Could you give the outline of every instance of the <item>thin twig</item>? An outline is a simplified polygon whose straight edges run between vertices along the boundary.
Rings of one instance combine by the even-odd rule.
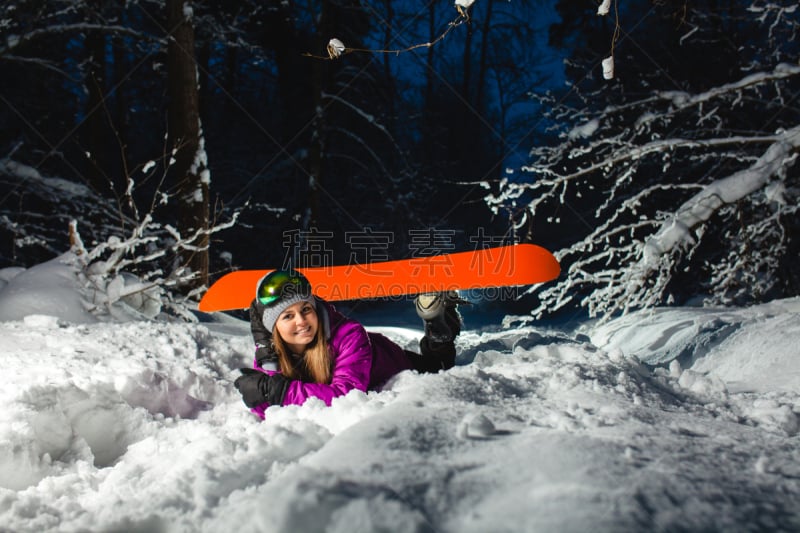
[[[390,50],[384,49],[375,49],[345,48],[343,51],[336,53],[329,52],[329,56],[320,56],[307,52],[301,55],[322,60],[334,60],[348,54],[357,52],[364,53],[393,54],[398,55],[402,53],[409,52],[419,48],[430,48],[442,40],[456,27],[470,20],[467,13],[459,9],[459,13],[458,17],[448,24],[447,29],[438,37],[432,41],[413,45],[406,48]]]

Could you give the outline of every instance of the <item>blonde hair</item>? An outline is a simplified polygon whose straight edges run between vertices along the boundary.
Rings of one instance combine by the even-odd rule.
[[[332,377],[332,360],[321,321],[320,319],[314,341],[303,351],[302,358],[298,361],[291,356],[285,342],[281,337],[276,326],[272,333],[273,344],[278,357],[278,361],[281,372],[287,378],[320,384],[330,384]]]

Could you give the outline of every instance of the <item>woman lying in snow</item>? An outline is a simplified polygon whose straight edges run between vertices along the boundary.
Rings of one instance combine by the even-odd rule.
[[[262,419],[267,406],[301,404],[311,397],[319,398],[329,405],[334,397],[343,395],[353,389],[364,391],[377,389],[393,376],[403,370],[412,369],[422,372],[435,372],[453,367],[455,360],[454,338],[460,333],[461,324],[456,305],[463,302],[455,292],[420,295],[414,300],[417,313],[424,320],[425,334],[420,341],[420,354],[405,350],[381,334],[366,331],[361,324],[342,315],[330,304],[314,296],[309,281],[300,273],[289,271],[274,271],[259,281],[255,298],[250,307],[251,329],[256,345],[254,369],[241,369],[242,375],[234,382],[245,404]]]

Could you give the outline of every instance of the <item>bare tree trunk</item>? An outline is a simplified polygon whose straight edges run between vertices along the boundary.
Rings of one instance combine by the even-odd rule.
[[[315,84],[319,90],[315,90],[314,96],[315,102],[315,115],[312,127],[313,131],[308,157],[307,166],[309,185],[308,212],[306,219],[306,229],[316,226],[320,216],[320,192],[323,176],[323,161],[325,150],[324,115],[321,104],[321,79],[321,66],[313,65],[313,71]]]
[[[173,151],[174,162],[171,172],[176,184],[179,206],[179,231],[184,239],[197,234],[190,249],[185,249],[183,256],[184,264],[196,274],[191,288],[201,287],[208,284],[209,261],[208,256],[209,194],[209,177],[200,126],[197,68],[194,51],[194,35],[189,2],[182,0],[166,0],[167,19],[170,36],[167,53],[169,108],[168,112],[169,144]]]
[[[387,86],[387,90],[388,94],[386,116],[387,114],[387,122],[391,131],[395,131],[396,127],[395,92],[395,79],[392,73],[391,62],[392,54],[385,53],[383,57],[384,74],[385,78],[383,83]],[[394,30],[394,11],[392,6],[393,0],[385,0],[386,14],[383,48],[387,50],[391,48],[392,40],[392,34]]]
[[[322,96],[327,84],[327,71],[325,62],[317,61],[311,65],[311,85],[314,108],[314,115],[311,140],[306,168],[309,181],[308,216],[306,218],[306,227],[310,228],[316,226],[320,219],[320,197],[324,174],[324,160],[326,151],[325,110],[322,100]],[[316,49],[322,49],[325,36],[330,35],[330,3],[326,1],[321,3],[321,10],[318,21],[317,44]]]
[[[487,82],[486,78],[488,69],[488,52],[490,44],[490,39],[489,39],[494,0],[487,0],[486,9],[482,32],[482,40],[480,54],[478,79],[476,83],[477,89],[477,94],[475,100],[478,109],[485,109],[485,103],[484,101]]]
[[[471,93],[470,86],[472,75],[471,69],[473,60],[472,57],[472,43],[474,34],[472,24],[468,23],[466,26],[466,32],[464,44],[464,48],[462,58],[462,71],[463,75],[462,84],[462,95],[465,102],[471,102],[470,93]]]
[[[431,165],[434,161],[434,155],[436,151],[436,141],[438,127],[436,122],[437,114],[435,111],[436,106],[434,101],[436,78],[434,46],[428,46],[426,52],[425,62],[426,68],[426,73],[423,108],[423,135],[427,136],[428,140],[423,143],[423,160],[425,165]],[[428,42],[433,42],[436,37],[436,2],[430,2],[428,5]]]
[[[386,13],[383,48],[386,50],[390,49],[391,45],[394,20],[394,12],[392,4],[392,0],[385,0]],[[392,55],[387,53],[383,55],[383,62],[384,70],[387,82],[391,83],[393,79],[392,74],[390,60]]]
[[[91,185],[95,191],[102,194],[115,193],[109,154],[108,137],[111,131],[104,102],[106,86],[105,77],[107,66],[105,52],[105,36],[100,32],[89,32],[86,37],[86,47],[90,59],[85,82],[87,97],[86,119],[84,129],[86,133],[85,148],[88,154],[89,166],[87,173]]]

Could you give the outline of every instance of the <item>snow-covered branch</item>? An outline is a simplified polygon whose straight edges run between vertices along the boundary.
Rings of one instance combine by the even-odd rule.
[[[564,272],[557,283],[534,288],[541,304],[533,312],[534,317],[567,306],[581,305],[592,315],[605,317],[686,297],[684,284],[717,303],[745,296],[762,298],[781,285],[782,254],[789,253],[800,197],[799,176],[794,164],[800,155],[800,117],[786,104],[800,82],[800,66],[781,63],[768,71],[748,73],[740,79],[696,93],[657,91],[640,99],[608,107],[598,112],[555,106],[549,116],[564,126],[561,145],[533,149],[531,162],[521,169],[528,179],[506,176],[485,199],[495,213],[508,212],[515,230],[524,231],[536,242],[556,231],[567,244],[555,251]],[[774,117],[763,128],[741,129],[741,114]]]
[[[139,40],[146,41],[153,41],[157,40],[153,36],[144,34],[125,26],[108,24],[86,23],[85,22],[70,24],[57,24],[29,31],[20,35],[9,36],[4,43],[0,44],[0,58],[4,57],[7,58],[9,53],[39,39],[56,34],[74,33],[76,34],[88,32],[99,32],[134,37]]]
[[[793,163],[800,148],[800,125],[780,134],[774,144],[751,166],[726,177],[716,180],[705,187],[677,209],[674,216],[664,222],[658,232],[646,242],[643,255],[645,266],[657,263],[659,258],[690,238],[689,231],[708,219],[724,205],[734,203],[765,187],[772,178],[780,175],[788,161]]]
[[[86,286],[88,311],[99,314],[120,312],[117,303],[121,301],[127,304],[126,309],[130,312],[131,302],[137,302],[143,307],[131,309],[145,318],[152,318],[159,314],[164,304],[169,305],[172,311],[187,318],[191,318],[181,304],[207,288],[199,287],[186,296],[178,298],[171,290],[189,284],[198,275],[181,262],[182,252],[186,250],[201,252],[206,250],[209,236],[234,226],[241,212],[236,211],[229,221],[184,236],[170,224],[162,224],[155,221],[152,213],[147,213],[124,239],[115,235],[87,250],[84,246],[76,222],[71,222],[70,231],[73,251],[80,264],[79,275]]]
[[[169,196],[157,191],[153,194],[164,201],[151,203],[150,211],[135,219],[124,215],[84,185],[57,178],[44,176],[34,168],[10,159],[1,159],[0,164],[0,182],[8,194],[0,212],[0,228],[13,235],[16,249],[26,248],[25,256],[39,257],[43,261],[63,254],[68,242],[75,258],[75,271],[84,289],[84,299],[87,310],[96,315],[125,316],[139,318],[154,318],[166,306],[174,314],[191,319],[183,303],[193,296],[177,296],[177,290],[196,276],[181,260],[183,250],[204,250],[209,236],[233,227],[238,221],[240,211],[234,211],[229,219],[185,236],[168,224],[157,221],[155,209],[168,209]],[[47,215],[38,215],[35,209],[43,207]]]
[[[723,85],[702,93],[691,95],[681,91],[663,91],[658,94],[659,98],[669,100],[678,109],[699,105],[729,93],[768,83],[786,79],[800,74],[800,65],[780,63],[771,71],[754,73],[732,83]]]

